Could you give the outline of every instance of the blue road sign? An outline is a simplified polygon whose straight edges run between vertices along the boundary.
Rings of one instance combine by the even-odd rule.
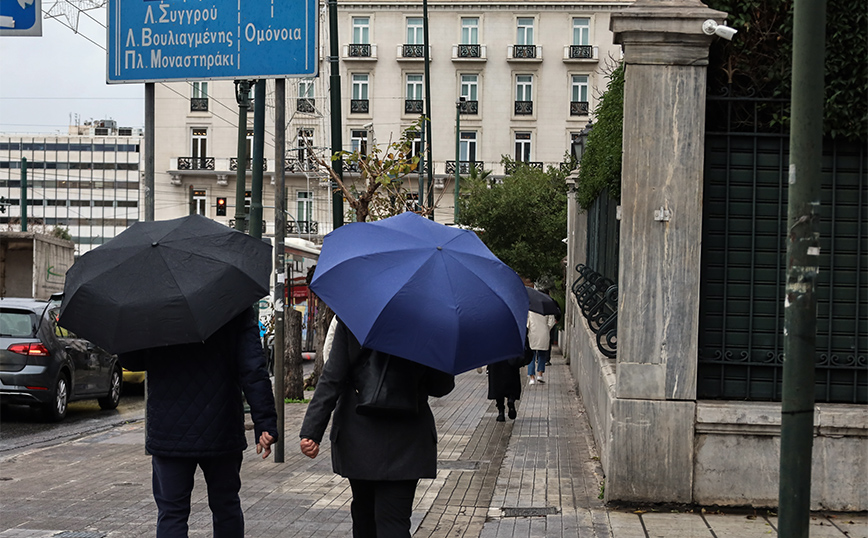
[[[316,0],[108,0],[108,22],[107,83],[147,82],[214,79],[253,79],[315,76],[318,68],[318,14]]]
[[[0,0],[0,36],[42,36],[42,19],[41,0]]]

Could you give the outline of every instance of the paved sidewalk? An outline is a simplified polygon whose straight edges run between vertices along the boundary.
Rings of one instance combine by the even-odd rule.
[[[599,498],[603,477],[593,438],[568,367],[557,352],[546,374],[547,383],[525,386],[516,421],[496,422],[494,405],[487,399],[486,375],[471,371],[458,377],[455,391],[443,399],[431,399],[440,438],[438,479],[420,481],[413,513],[413,536],[429,538],[599,537],[620,538],[747,538],[775,536],[777,520],[763,510],[755,513],[682,512],[607,508]],[[138,422],[69,442],[0,459],[0,538],[119,538],[153,536],[156,511],[150,489],[150,461],[143,451],[143,423]],[[346,537],[351,535],[349,482],[332,474],[329,443],[324,441],[318,458],[310,461],[297,450],[297,435],[306,405],[286,405],[286,463],[277,464],[257,458],[252,448],[244,455],[242,496],[248,536],[305,537]],[[815,514],[812,518],[811,538],[841,537],[868,538],[868,517],[864,514]],[[190,537],[211,537],[206,491],[200,474],[193,496]]]

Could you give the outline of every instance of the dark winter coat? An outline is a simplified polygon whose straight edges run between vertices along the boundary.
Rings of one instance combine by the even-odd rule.
[[[248,446],[244,423],[244,397],[249,404],[256,440],[264,430],[277,440],[277,418],[271,384],[268,376],[255,313],[252,307],[231,320],[203,343],[176,345],[130,352],[119,355],[120,363],[130,371],[147,370],[147,424],[146,449],[152,454],[165,457],[220,456],[241,452]]]
[[[488,365],[487,369],[488,373],[488,399],[500,401],[504,398],[511,400],[516,400],[520,399],[521,393],[521,382],[520,367],[516,361],[508,360],[504,360]]]
[[[444,396],[454,388],[454,376],[414,363],[410,363],[415,370],[413,377],[418,380],[418,413],[411,417],[384,417],[360,415],[356,411],[358,398],[350,380],[353,368],[363,354],[361,345],[341,321],[337,326],[332,347],[301,427],[300,437],[321,443],[330,418],[334,414],[330,435],[333,470],[337,474],[350,479],[371,480],[413,480],[421,478],[436,478],[437,436],[434,418],[428,403],[428,396]]]

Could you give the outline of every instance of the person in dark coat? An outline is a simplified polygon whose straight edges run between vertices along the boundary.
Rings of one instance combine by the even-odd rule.
[[[256,451],[266,458],[278,436],[275,404],[259,334],[255,312],[250,308],[236,316],[204,342],[152,348],[119,354],[120,363],[130,371],[147,371],[147,414],[145,447],[152,456],[152,488],[158,510],[156,538],[187,538],[194,476],[197,466],[202,469],[206,481],[214,538],[244,538],[244,522],[240,499],[240,471],[243,452],[248,447],[244,421],[244,397],[249,405],[257,442]]]
[[[428,403],[428,396],[444,396],[454,388],[454,376],[391,355],[390,360],[406,361],[401,368],[406,374],[408,384],[416,383],[417,413],[413,416],[391,417],[359,414],[356,410],[359,399],[351,379],[354,370],[367,355],[355,337],[343,323],[338,322],[331,351],[308,408],[300,432],[300,449],[306,455],[315,458],[332,414],[333,420],[330,434],[332,462],[334,473],[349,479],[353,495],[351,508],[354,538],[394,538],[410,536],[410,520],[416,487],[419,478],[436,478],[437,435],[434,417]]]
[[[488,399],[494,400],[498,413],[496,420],[500,422],[506,421],[504,399],[508,408],[508,415],[510,419],[515,419],[517,415],[515,403],[521,397],[521,388],[520,365],[512,359],[495,362],[487,366],[488,380]]]

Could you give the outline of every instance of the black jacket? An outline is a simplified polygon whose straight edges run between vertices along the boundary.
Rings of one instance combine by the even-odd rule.
[[[411,362],[419,371],[419,413],[414,417],[390,418],[359,415],[356,411],[357,397],[350,381],[351,372],[363,348],[343,323],[338,323],[331,352],[306,413],[300,433],[301,438],[308,438],[320,443],[333,411],[334,417],[330,434],[333,471],[346,478],[366,480],[411,480],[436,477],[437,436],[434,418],[428,403],[428,396],[444,396],[454,388],[454,376]]]
[[[271,384],[268,375],[255,312],[252,308],[235,317],[204,342],[145,349],[119,355],[120,363],[130,371],[148,371],[147,426],[146,448],[151,454],[173,457],[196,456],[220,456],[242,451],[247,447],[244,419],[244,397],[249,403],[256,439],[266,430],[277,440],[277,418]]]

